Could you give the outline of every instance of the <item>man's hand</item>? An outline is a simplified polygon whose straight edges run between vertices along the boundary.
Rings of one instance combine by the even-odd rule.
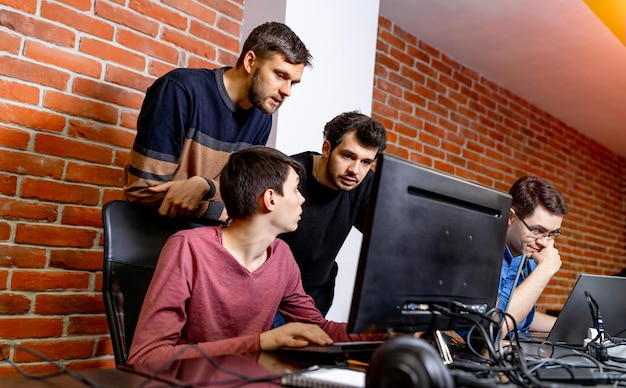
[[[551,276],[557,273],[560,268],[562,264],[558,249],[554,248],[554,240],[548,240],[548,244],[544,248],[537,252],[534,252],[531,257],[537,264],[537,266],[542,268],[541,271],[544,271]]]
[[[518,323],[525,319],[528,314],[535,305],[546,287],[552,278],[558,271],[561,265],[561,259],[558,251],[554,246],[554,240],[548,240],[547,244],[539,251],[532,253],[531,257],[538,265],[523,282],[517,286],[511,296],[508,307],[508,312],[515,320]],[[539,319],[536,325],[532,326],[533,330],[544,330],[549,331],[550,320],[542,320],[541,325]],[[507,318],[506,322],[505,331],[509,332],[513,327],[512,321]]]
[[[180,216],[186,216],[198,208],[204,194],[208,192],[210,188],[208,184],[204,178],[199,176],[195,176],[188,179],[179,181],[172,181],[150,187],[149,190],[156,193],[162,192],[166,193],[159,209],[161,215],[173,217]]]
[[[262,350],[275,350],[282,347],[303,347],[311,343],[318,345],[329,345],[333,343],[332,339],[318,326],[314,324],[291,322],[277,328],[261,333],[260,338],[260,345]]]

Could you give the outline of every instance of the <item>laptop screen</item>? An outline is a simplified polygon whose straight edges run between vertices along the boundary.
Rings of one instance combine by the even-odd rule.
[[[626,304],[623,299],[626,294],[626,277],[581,274],[578,279],[546,340],[556,344],[564,344],[574,346],[582,346],[587,335],[588,329],[594,327],[591,310],[585,294],[586,290],[597,303],[603,320],[606,333],[615,337],[623,336],[622,331],[626,329]]]

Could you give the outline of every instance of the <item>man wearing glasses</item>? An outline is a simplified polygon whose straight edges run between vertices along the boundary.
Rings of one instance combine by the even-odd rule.
[[[549,332],[557,318],[536,311],[536,302],[555,273],[560,269],[561,261],[559,253],[555,246],[555,238],[559,235],[563,216],[568,213],[568,207],[561,192],[550,183],[539,177],[526,176],[517,180],[510,189],[512,204],[508,220],[508,226],[499,289],[498,307],[509,314],[515,321],[519,330],[523,332],[532,331]],[[505,326],[505,332],[509,332],[513,327],[511,320],[507,319],[508,328]]]

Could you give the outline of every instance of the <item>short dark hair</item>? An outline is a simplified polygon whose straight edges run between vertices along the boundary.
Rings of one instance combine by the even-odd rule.
[[[331,147],[330,151],[334,150],[341,142],[345,133],[355,131],[357,139],[365,146],[378,149],[377,155],[383,152],[386,147],[386,133],[385,129],[380,122],[356,111],[342,113],[334,118],[325,125],[323,133],[324,139],[329,141]]]
[[[568,206],[562,194],[558,189],[545,179],[535,176],[523,176],[516,181],[510,188],[509,193],[512,197],[512,207],[520,218],[524,218],[532,214],[538,206],[542,206],[551,213],[562,216],[569,212]]]
[[[312,56],[302,41],[287,25],[277,22],[267,22],[254,28],[244,43],[242,50],[236,65],[238,67],[242,65],[245,55],[248,51],[253,51],[257,57],[261,62],[277,54],[281,55],[284,60],[292,64],[304,64],[306,67],[311,65]]]
[[[255,146],[232,153],[220,176],[220,192],[230,218],[244,218],[255,214],[257,210],[257,201],[265,190],[273,188],[279,195],[283,195],[283,186],[288,176],[291,167],[303,180],[305,176],[305,169],[301,164],[285,154],[275,149],[264,146]]]

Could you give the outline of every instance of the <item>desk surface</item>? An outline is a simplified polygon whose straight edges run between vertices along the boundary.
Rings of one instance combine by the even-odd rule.
[[[96,386],[103,387],[130,388],[135,388],[147,382],[147,379],[138,375],[114,369],[95,369],[91,370],[81,370],[76,372],[91,382]],[[40,380],[30,379],[23,377],[4,377],[0,378],[0,387],[25,388],[82,388],[90,386],[81,382],[66,374]],[[168,384],[156,382],[149,382],[143,387],[152,388],[168,386]]]
[[[275,387],[280,386],[280,375],[292,371],[305,368],[315,364],[315,359],[307,359],[269,352],[262,353],[243,356],[238,355],[215,357],[214,363],[204,358],[181,360],[176,360],[163,369],[163,364],[149,364],[119,369],[104,369],[82,370],[76,372],[95,386],[106,388],[134,388],[140,386],[148,388],[166,387],[176,385],[192,386],[202,384],[207,385],[218,385],[222,387],[241,387],[246,381],[242,376],[249,378],[275,378],[270,381],[249,383],[245,387]],[[83,388],[90,385],[81,382],[65,374],[41,380],[30,379],[20,376],[0,378],[0,387],[31,388]],[[153,375],[158,375],[158,378],[149,378]]]
[[[332,364],[328,358],[324,359],[309,354],[305,355],[300,354],[273,352],[262,352],[257,354],[224,356],[207,359],[203,358],[182,360],[177,360],[165,366],[161,364],[150,364],[140,365],[133,368],[81,370],[77,372],[94,386],[102,388],[125,388],[138,387],[153,388],[171,386],[192,386],[196,385],[228,387],[280,387],[280,376],[286,373],[307,368],[316,364]],[[34,380],[23,377],[0,377],[0,387],[33,388],[83,388],[87,385],[66,374],[43,380]],[[535,354],[535,357],[557,357],[573,353],[572,350],[555,348],[555,354],[542,355],[538,344],[522,344],[526,354]],[[247,381],[261,378],[265,380],[253,382]]]

